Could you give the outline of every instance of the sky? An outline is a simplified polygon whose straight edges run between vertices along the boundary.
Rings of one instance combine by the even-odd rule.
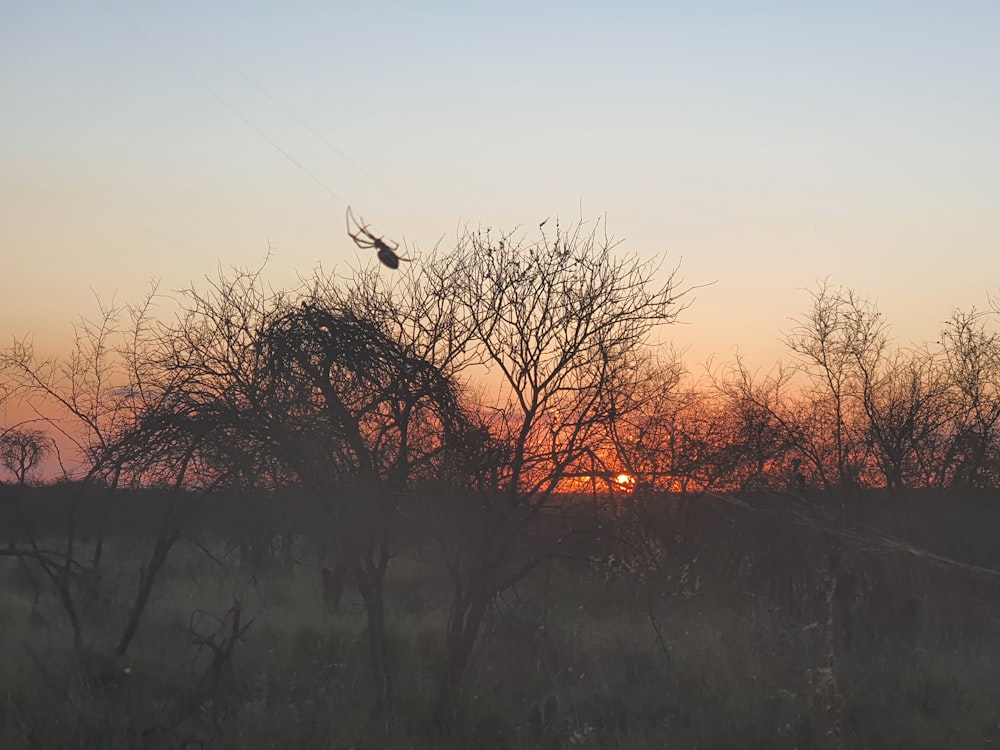
[[[737,347],[750,364],[765,369],[784,352],[780,337],[808,307],[808,289],[824,278],[876,300],[901,344],[933,340],[953,308],[985,307],[1000,286],[1000,3],[990,2],[568,2],[230,2],[73,0],[32,3],[0,0],[0,338],[31,334],[41,350],[57,354],[69,348],[74,319],[96,314],[96,300],[137,303],[154,279],[164,292],[199,283],[227,266],[257,267],[272,250],[264,276],[281,288],[319,267],[345,275],[374,261],[346,237],[344,214],[348,204],[380,233],[403,243],[415,259],[438,243],[444,252],[464,227],[523,228],[528,238],[543,219],[604,221],[623,249],[679,269],[687,285],[703,285],[670,336],[692,369],[712,355],[730,361]]]

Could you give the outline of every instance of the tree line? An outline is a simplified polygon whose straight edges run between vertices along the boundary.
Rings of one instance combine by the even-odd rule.
[[[742,358],[719,365],[709,364],[703,377],[687,375],[677,359],[622,395],[632,409],[629,417],[612,421],[607,435],[620,462],[638,482],[669,490],[729,490],[812,486],[816,489],[998,487],[1000,483],[1000,339],[995,329],[996,301],[989,312],[955,309],[933,343],[903,346],[893,340],[890,326],[874,304],[850,288],[819,282],[810,292],[810,306],[783,337],[791,359],[763,373],[751,369]],[[656,406],[641,409],[643,401]]]
[[[188,519],[213,496],[303,491],[326,509],[340,564],[363,600],[375,715],[391,713],[396,698],[386,620],[385,583],[394,558],[414,533],[437,548],[450,582],[437,716],[444,726],[454,714],[475,645],[496,599],[579,535],[599,532],[574,497],[622,492],[634,501],[660,493],[788,486],[792,464],[803,467],[801,487],[997,486],[1000,460],[1000,344],[985,313],[956,311],[933,346],[899,348],[875,306],[849,289],[821,283],[811,293],[811,306],[785,337],[793,362],[760,375],[739,359],[692,378],[677,352],[655,345],[658,329],[677,321],[691,298],[677,272],[627,253],[598,226],[580,224],[530,238],[519,232],[467,231],[448,252],[434,252],[395,274],[363,269],[347,280],[317,272],[292,291],[269,288],[261,270],[237,269],[169,296],[154,288],[140,303],[102,308],[97,319],[77,323],[74,350],[65,358],[40,358],[29,339],[16,340],[0,356],[4,396],[31,404],[80,454],[77,485],[107,498],[95,513],[109,513],[118,488],[156,488],[161,498],[156,537],[147,553],[114,652],[123,657],[132,645],[158,578]],[[102,526],[86,545],[73,534],[73,505],[63,548],[43,550],[28,530],[11,536],[6,556],[36,561],[57,589],[79,648],[86,640],[73,597],[102,560]],[[22,486],[53,445],[37,427],[13,425],[0,437],[0,460]],[[232,638],[242,635],[236,610]]]

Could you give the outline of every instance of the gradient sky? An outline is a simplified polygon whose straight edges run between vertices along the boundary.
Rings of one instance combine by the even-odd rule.
[[[0,0],[0,337],[33,332],[40,346],[55,352],[70,345],[70,322],[96,310],[93,297],[137,302],[153,278],[167,291],[215,273],[219,265],[257,266],[273,246],[266,277],[284,287],[319,264],[344,274],[372,258],[360,255],[343,230],[345,201],[387,236],[427,250],[443,237],[445,249],[463,224],[532,229],[545,217],[606,219],[611,232],[642,258],[665,254],[690,284],[707,284],[672,335],[692,368],[713,353],[730,360],[737,345],[751,363],[766,366],[782,353],[779,335],[809,305],[805,289],[824,277],[875,298],[902,342],[932,340],[953,307],[987,306],[986,295],[1000,291],[1000,5],[987,2],[382,2],[263,3],[107,0],[27,3]]]

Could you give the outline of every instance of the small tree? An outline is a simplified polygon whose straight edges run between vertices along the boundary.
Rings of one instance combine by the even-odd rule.
[[[18,488],[23,488],[27,483],[30,476],[54,450],[52,441],[43,431],[14,426],[0,434],[0,463],[13,475]],[[13,515],[11,519],[8,546],[12,551],[15,547],[22,522],[23,509],[20,498],[15,496],[13,504]]]
[[[860,367],[862,379],[862,400],[867,418],[869,442],[872,446],[875,459],[887,487],[893,488],[926,483],[928,476],[927,468],[935,464],[934,449],[936,436],[949,419],[947,383],[935,357],[927,350],[897,351],[870,366],[863,362]]]
[[[738,356],[736,361],[713,374],[712,383],[723,399],[722,411],[729,416],[730,433],[727,440],[727,451],[736,455],[732,463],[733,475],[746,487],[754,487],[770,483],[784,472],[787,456],[793,452],[808,456],[810,446],[803,440],[793,413],[788,409],[790,371],[780,365],[762,376],[750,371],[742,359]]]
[[[608,451],[614,464],[618,466],[631,478],[633,497],[641,497],[655,491],[676,489],[675,484],[678,480],[676,456],[672,452],[672,445],[677,425],[677,417],[691,393],[681,388],[685,372],[678,353],[670,348],[663,357],[654,358],[629,372],[619,374],[624,378],[611,389],[607,429]]]
[[[0,463],[13,474],[16,482],[20,486],[24,486],[27,482],[29,477],[53,451],[53,445],[51,440],[44,431],[33,429],[24,429],[15,427],[7,430],[0,437]]]
[[[830,464],[819,473],[831,477],[833,484],[840,486],[854,486],[867,461],[867,428],[862,397],[862,373],[875,371],[887,347],[887,328],[876,307],[849,288],[832,288],[823,281],[811,293],[812,307],[785,338],[786,345],[798,358],[800,368],[812,385],[813,391],[807,396],[814,409],[814,422],[825,434],[813,437],[818,444],[821,436],[829,446],[821,460]]]
[[[969,311],[955,311],[942,332],[940,341],[944,375],[952,396],[953,415],[945,455],[946,475],[950,475],[952,484],[978,486],[989,483],[987,475],[991,458],[1000,450],[1000,335],[986,327],[986,315],[973,309]]]

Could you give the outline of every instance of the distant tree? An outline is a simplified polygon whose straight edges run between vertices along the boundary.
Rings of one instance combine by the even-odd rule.
[[[989,468],[1000,452],[1000,335],[988,328],[986,315],[973,309],[969,311],[956,310],[943,329],[940,340],[943,374],[951,394],[953,415],[948,428],[948,436],[944,446],[944,477],[950,476],[951,484],[981,486],[1000,480],[1000,475],[988,476]]]
[[[929,481],[928,468],[938,463],[935,448],[940,431],[948,423],[950,414],[947,382],[935,357],[928,350],[897,350],[876,361],[859,361],[862,401],[867,418],[868,440],[872,447],[875,460],[886,486],[890,488],[925,484]]]
[[[18,425],[0,433],[0,462],[14,477],[16,484],[23,488],[31,475],[54,450],[53,443],[45,432],[35,429],[28,429]],[[15,495],[10,522],[8,549],[14,550],[20,533],[24,511],[21,498]]]
[[[810,453],[810,445],[803,437],[795,414],[789,408],[791,371],[779,365],[762,376],[752,372],[739,355],[734,362],[712,373],[712,386],[723,398],[722,413],[728,416],[729,428],[724,451],[734,457],[729,463],[732,477],[745,487],[756,487],[776,483],[779,487],[784,484],[788,454],[795,454],[800,459]]]
[[[612,462],[632,479],[632,496],[639,498],[656,491],[675,489],[674,483],[679,481],[677,461],[671,443],[677,430],[677,417],[690,393],[682,385],[686,375],[678,352],[667,348],[657,356],[652,356],[633,369],[618,374],[622,379],[610,389],[607,426],[608,453],[612,458]]]
[[[812,407],[812,423],[822,432],[811,437],[817,448],[825,441],[829,449],[813,452],[822,478],[831,477],[833,485],[854,486],[867,462],[868,443],[862,395],[862,371],[874,372],[887,347],[887,329],[881,315],[873,304],[849,288],[832,288],[822,281],[810,294],[813,305],[785,337],[786,346],[797,356],[799,368],[810,382],[812,390],[807,397]]]
[[[53,445],[51,440],[44,431],[33,429],[24,429],[14,427],[0,434],[0,463],[13,474],[16,482],[20,486],[25,485],[30,475],[39,468],[44,459],[53,452]]]
[[[659,483],[659,489],[680,493],[701,492],[710,489],[731,488],[734,455],[729,442],[733,434],[732,424],[719,399],[696,381],[679,389],[672,397],[664,402],[665,410],[659,415],[665,431],[663,448],[669,468],[669,476]]]

